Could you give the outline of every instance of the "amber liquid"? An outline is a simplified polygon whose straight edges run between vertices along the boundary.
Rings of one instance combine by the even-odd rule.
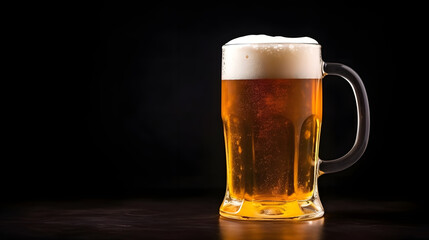
[[[224,130],[227,164],[227,198],[232,199],[250,201],[269,201],[278,202],[304,200],[311,198],[315,189],[316,169],[322,114],[322,84],[321,79],[260,79],[256,80],[222,80],[222,93],[221,112]]]

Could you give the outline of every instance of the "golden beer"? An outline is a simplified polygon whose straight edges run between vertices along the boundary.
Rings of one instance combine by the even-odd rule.
[[[221,115],[223,123],[226,153],[227,181],[226,193],[220,209],[220,214],[225,217],[237,219],[268,220],[299,219],[313,219],[323,216],[324,212],[317,190],[317,179],[323,173],[330,173],[340,171],[354,164],[364,154],[369,138],[369,104],[363,83],[358,75],[350,67],[336,63],[324,63],[321,58],[321,46],[313,39],[307,37],[297,38],[273,37],[265,35],[248,35],[231,40],[222,47]],[[358,119],[356,140],[350,151],[342,157],[329,161],[322,160],[318,158],[320,133],[322,121],[322,78],[327,74],[338,75],[347,80],[353,88],[358,112]]]
[[[314,190],[316,175],[315,169],[318,152],[318,146],[322,116],[322,88],[321,79],[254,79],[250,80],[222,80],[222,89],[221,112],[223,123],[226,149],[228,194],[231,199],[244,199],[244,201],[256,201],[260,200],[276,202],[287,201],[303,201],[311,198]],[[231,206],[227,210],[231,211],[236,206]]]
[[[220,214],[227,217],[242,219],[273,219],[313,217],[324,213],[318,201],[317,191],[318,163],[318,150],[322,117],[322,71],[320,57],[320,46],[316,44],[286,44],[268,43],[236,44],[231,42],[223,47],[222,62],[221,113],[224,131],[227,168],[227,188],[224,201],[220,208]]]

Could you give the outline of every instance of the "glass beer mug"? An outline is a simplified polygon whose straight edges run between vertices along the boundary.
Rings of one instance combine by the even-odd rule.
[[[263,35],[250,35],[231,40],[222,47],[222,60],[221,113],[223,124],[226,150],[227,184],[225,197],[220,209],[220,215],[229,218],[255,220],[311,219],[323,216],[324,212],[317,190],[317,179],[322,174],[340,171],[352,165],[362,156],[368,143],[370,122],[369,106],[366,91],[360,78],[350,67],[336,63],[324,63],[321,58],[321,46],[314,40],[308,37],[296,38],[274,37]],[[318,158],[322,117],[322,78],[326,75],[337,75],[347,80],[353,89],[356,101],[358,117],[356,140],[350,151],[338,159],[326,161]]]

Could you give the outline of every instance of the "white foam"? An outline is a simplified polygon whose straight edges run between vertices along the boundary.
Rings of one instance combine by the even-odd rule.
[[[313,44],[319,44],[316,40],[309,37],[298,37],[294,38],[279,36],[270,36],[262,34],[258,35],[248,35],[240,37],[233,39],[226,43],[226,45],[237,44],[245,44],[272,43],[294,43]]]
[[[289,38],[277,36],[273,37],[265,35],[249,35],[233,39],[227,43],[222,48],[222,80],[250,79],[299,79],[322,78],[322,73],[321,48],[317,41],[309,37]]]

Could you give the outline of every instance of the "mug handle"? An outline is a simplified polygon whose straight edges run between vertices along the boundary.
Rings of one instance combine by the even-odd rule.
[[[361,79],[356,72],[349,67],[345,65],[337,63],[324,63],[324,75],[334,75],[342,77],[349,82],[353,90],[356,102],[357,110],[357,131],[355,141],[353,147],[342,157],[332,160],[323,160],[319,159],[319,175],[341,171],[351,166],[358,161],[365,151],[369,140],[370,124],[370,113],[368,99],[365,87]]]

